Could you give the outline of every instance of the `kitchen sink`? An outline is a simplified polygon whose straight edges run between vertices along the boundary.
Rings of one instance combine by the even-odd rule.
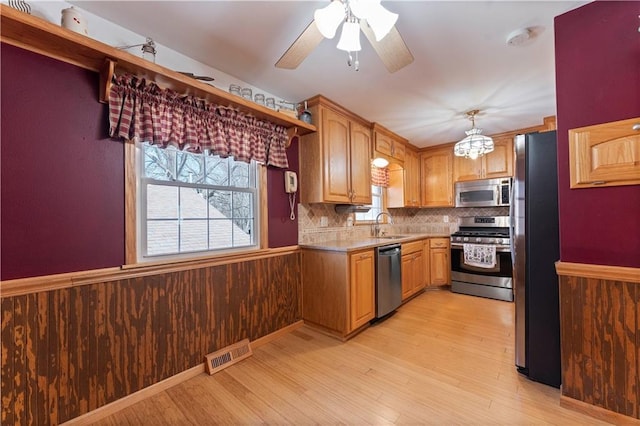
[[[406,238],[409,236],[403,235],[382,235],[375,238],[382,239],[387,239],[391,240],[398,239]]]

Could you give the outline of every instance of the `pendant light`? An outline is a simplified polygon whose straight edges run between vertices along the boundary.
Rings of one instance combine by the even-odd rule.
[[[466,114],[472,123],[472,128],[465,132],[467,136],[463,139],[455,144],[454,153],[457,156],[475,159],[494,150],[494,143],[492,138],[481,134],[482,130],[475,127],[475,117],[479,112],[479,110],[470,110]]]

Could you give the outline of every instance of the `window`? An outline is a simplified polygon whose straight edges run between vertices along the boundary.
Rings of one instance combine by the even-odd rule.
[[[356,222],[373,222],[378,214],[384,210],[384,194],[385,190],[383,187],[379,186],[372,185],[372,201],[370,210],[366,213],[356,213],[355,218]]]
[[[254,248],[259,245],[257,228],[258,220],[258,192],[257,163],[235,162],[231,157],[223,158],[205,153],[197,154],[177,150],[171,147],[165,149],[144,143],[139,145],[138,212],[139,258],[149,258],[245,248]]]

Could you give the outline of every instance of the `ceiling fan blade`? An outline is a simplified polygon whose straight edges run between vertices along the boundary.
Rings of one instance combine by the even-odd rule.
[[[294,69],[298,67],[302,62],[320,43],[324,38],[318,29],[313,19],[306,28],[275,64],[276,68]]]
[[[400,34],[394,25],[388,34],[380,41],[376,41],[373,31],[365,21],[361,19],[360,24],[361,28],[374,49],[390,73],[393,73],[408,65],[414,61],[414,57],[409,50]]]

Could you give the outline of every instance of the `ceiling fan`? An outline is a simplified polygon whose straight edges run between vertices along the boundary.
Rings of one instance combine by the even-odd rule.
[[[359,34],[361,29],[389,72],[393,73],[413,62],[414,58],[395,26],[398,15],[390,12],[380,5],[380,0],[332,0],[329,6],[315,11],[314,18],[301,34],[275,64],[276,68],[296,69],[302,62],[320,43],[325,38],[333,38],[338,28],[342,22],[342,32],[337,48],[349,52],[349,66],[352,62],[352,53],[356,54],[355,68],[358,69],[357,53],[360,49]]]

